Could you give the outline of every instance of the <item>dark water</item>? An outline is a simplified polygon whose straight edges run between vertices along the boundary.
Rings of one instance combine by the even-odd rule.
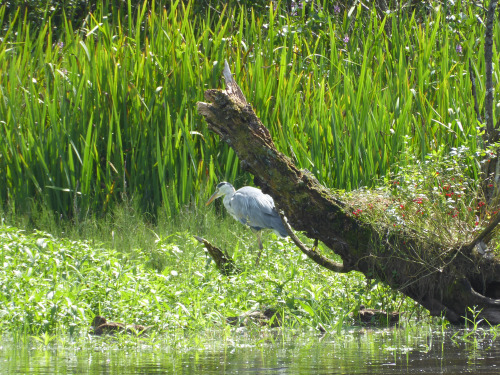
[[[120,348],[120,343],[110,344],[95,342],[85,345],[53,345],[17,344],[6,342],[0,344],[0,374],[7,374],[239,374],[459,374],[463,373],[486,374],[500,374],[500,342],[492,331],[480,331],[474,334],[464,331],[433,333],[425,329],[410,332],[400,329],[388,330],[364,330],[351,332],[347,331],[337,335],[280,338],[280,336],[258,343],[242,340],[238,342],[228,341],[224,344],[214,342],[197,349],[178,351],[157,346],[139,344]]]

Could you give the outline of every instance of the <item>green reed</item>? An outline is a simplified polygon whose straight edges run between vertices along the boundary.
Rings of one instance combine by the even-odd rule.
[[[382,16],[361,6],[339,14],[323,12],[320,1],[308,3],[297,16],[286,12],[283,6],[269,7],[268,14],[227,8],[223,12],[194,16],[189,4],[173,3],[166,11],[146,2],[134,14],[129,2],[128,11],[106,12],[106,4],[79,26],[66,19],[55,32],[50,20],[39,30],[32,30],[19,12],[0,42],[0,135],[0,200],[14,212],[27,210],[26,203],[35,199],[66,217],[81,217],[89,212],[103,214],[117,201],[137,197],[146,211],[164,207],[169,214],[177,214],[183,205],[206,197],[220,179],[241,184],[250,178],[241,174],[236,154],[211,133],[195,108],[205,89],[221,87],[222,62],[227,58],[244,93],[271,132],[279,150],[292,157],[299,167],[311,170],[325,185],[348,190],[363,186],[372,186],[377,178],[392,173],[408,149],[422,160],[433,150],[464,145],[473,150],[480,146],[468,71],[469,58],[479,79],[484,71],[483,44],[484,26],[476,20],[475,9],[457,4],[450,12],[465,15],[459,20],[448,19],[438,10],[423,20],[409,14]],[[485,91],[478,78],[480,106]],[[0,22],[6,16],[0,7]]]

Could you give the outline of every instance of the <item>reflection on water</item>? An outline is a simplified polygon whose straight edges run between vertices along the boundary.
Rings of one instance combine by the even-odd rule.
[[[426,328],[419,332],[398,329],[386,330],[368,330],[346,331],[340,335],[314,336],[281,339],[277,338],[257,345],[242,338],[241,342],[214,343],[208,347],[182,352],[139,344],[135,347],[104,344],[99,342],[86,345],[58,345],[45,349],[39,345],[24,345],[3,342],[0,346],[0,374],[7,374],[181,374],[402,374],[453,374],[466,373],[495,374],[500,373],[500,348],[492,334],[485,331],[467,337],[465,332],[453,332],[433,334]]]

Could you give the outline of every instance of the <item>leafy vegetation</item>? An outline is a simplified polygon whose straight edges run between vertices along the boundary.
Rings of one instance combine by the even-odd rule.
[[[236,79],[282,152],[292,157],[299,167],[309,169],[327,186],[345,191],[389,182],[391,188],[383,192],[379,216],[371,216],[389,225],[409,227],[424,235],[433,223],[460,230],[437,231],[451,244],[468,237],[494,212],[483,207],[473,184],[484,149],[471,94],[470,68],[478,79],[484,72],[482,10],[470,2],[458,2],[450,8],[427,7],[425,19],[414,13],[386,13],[384,19],[379,10],[313,1],[299,5],[221,8],[200,13],[193,2],[174,2],[169,8],[130,2],[109,13],[108,3],[87,16],[83,25],[62,14],[58,20],[45,13],[38,29],[26,21],[27,15],[6,6],[0,7],[0,19],[4,29],[0,42],[0,204],[9,222],[48,230],[29,233],[4,224],[0,227],[0,289],[0,329],[37,335],[38,339],[49,343],[56,332],[85,333],[93,316],[99,313],[111,319],[154,326],[154,332],[190,332],[226,329],[225,318],[259,307],[272,306],[283,313],[285,327],[336,330],[352,321],[348,314],[360,306],[406,311],[406,320],[423,313],[421,308],[379,284],[366,281],[359,275],[333,274],[310,263],[290,243],[277,241],[271,234],[266,239],[268,252],[258,270],[253,267],[252,234],[230,219],[226,220],[199,206],[221,179],[246,184],[251,177],[241,173],[235,153],[210,133],[194,109],[207,88],[221,87],[219,79],[224,59],[230,60]],[[219,275],[192,233],[214,239],[232,255],[244,272],[231,278]],[[363,205],[363,190],[345,196],[353,201],[353,214],[359,215],[371,208]],[[485,93],[480,78],[476,82],[480,107]]]
[[[363,304],[368,307],[406,311],[404,319],[410,320],[423,311],[413,302],[377,283],[367,283],[361,274],[352,275],[334,274],[310,262],[289,243],[280,242],[270,233],[264,237],[267,245],[259,269],[254,266],[257,247],[251,232],[230,218],[221,222],[211,211],[189,213],[190,220],[166,223],[161,226],[144,228],[135,224],[143,221],[133,209],[115,211],[115,216],[100,228],[95,227],[95,222],[82,223],[78,231],[69,227],[63,238],[39,231],[30,234],[5,224],[0,227],[0,261],[3,266],[0,272],[0,302],[1,330],[37,335],[61,333],[79,334],[86,333],[94,316],[100,314],[111,320],[152,325],[154,333],[184,332],[188,335],[194,333],[226,330],[225,318],[267,306],[275,308],[285,317],[283,323],[286,328],[317,330],[320,325],[330,333],[355,322],[348,314]],[[243,272],[231,277],[221,276],[201,246],[189,232],[216,238],[233,257]],[[93,238],[86,241],[67,238]]]
[[[384,19],[379,12],[361,6],[324,8],[321,2],[310,1],[292,11],[286,7],[268,7],[266,11],[235,12],[234,8],[194,15],[191,3],[177,2],[167,9],[139,5],[108,14],[99,7],[81,28],[66,18],[55,34],[50,19],[38,29],[32,29],[21,12],[11,18],[0,44],[0,91],[0,137],[0,202],[11,212],[26,213],[34,200],[66,217],[81,219],[90,214],[104,215],[118,201],[138,199],[143,211],[155,214],[161,206],[171,215],[179,212],[184,205],[205,198],[220,179],[244,184],[250,177],[241,173],[234,152],[211,134],[195,110],[195,102],[203,99],[203,90],[220,86],[221,61],[228,59],[245,94],[271,132],[279,149],[292,157],[300,167],[309,169],[327,186],[349,190],[362,186],[371,186],[410,160],[401,160],[401,155],[412,153],[421,161],[434,151],[465,146],[474,154],[481,145],[472,99],[468,67],[480,78],[485,67],[481,51],[484,31],[479,8],[470,3],[457,2],[453,8],[432,8],[424,20],[409,13],[390,13]],[[476,80],[480,107],[484,93],[480,79]],[[0,20],[6,21],[6,6],[0,8]]]
[[[404,164],[394,173],[389,175],[385,181],[381,181],[377,189],[360,189],[355,191],[344,193],[344,200],[350,203],[352,215],[368,220],[378,226],[400,230],[410,231],[427,243],[437,242],[450,248],[471,241],[498,211],[497,203],[487,204],[481,194],[480,180],[476,176],[478,157],[465,147],[453,148],[448,152],[444,147],[428,154],[423,161],[411,154],[403,154]]]

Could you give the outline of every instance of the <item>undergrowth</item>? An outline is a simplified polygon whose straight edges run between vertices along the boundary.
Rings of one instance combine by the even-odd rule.
[[[489,162],[488,157],[471,152],[467,147],[463,146],[447,151],[445,147],[438,148],[436,152],[430,153],[422,160],[411,154],[402,155],[406,162],[398,166],[397,172],[389,175],[381,182],[381,187],[374,189],[361,189],[343,194],[343,198],[348,202],[351,214],[383,230],[402,231],[407,236],[412,236],[423,243],[438,244],[443,248],[452,248],[470,243],[500,210],[497,203],[488,204],[482,193],[480,179],[474,176],[481,162]]]
[[[253,310],[272,306],[284,316],[283,328],[316,331],[320,325],[331,333],[355,322],[350,314],[362,304],[367,307],[405,311],[404,320],[409,321],[426,313],[414,302],[380,284],[366,281],[363,275],[354,272],[348,275],[331,273],[309,261],[287,241],[281,241],[271,233],[264,235],[265,250],[259,268],[254,265],[258,247],[251,232],[230,218],[224,218],[210,210],[190,208],[178,220],[138,225],[144,219],[131,207],[120,207],[108,221],[80,223],[72,229],[52,223],[52,234],[39,230],[24,231],[5,224],[12,219],[4,219],[0,231],[0,264],[0,302],[1,330],[29,334],[41,337],[46,334],[67,333],[74,335],[87,334],[92,318],[99,313],[111,320],[153,326],[156,335],[179,331],[189,334],[226,330],[235,333],[235,329],[226,325],[225,318]],[[230,277],[221,276],[201,245],[193,238],[193,234],[201,235],[228,251],[243,272]],[[53,219],[46,217],[46,224]]]

